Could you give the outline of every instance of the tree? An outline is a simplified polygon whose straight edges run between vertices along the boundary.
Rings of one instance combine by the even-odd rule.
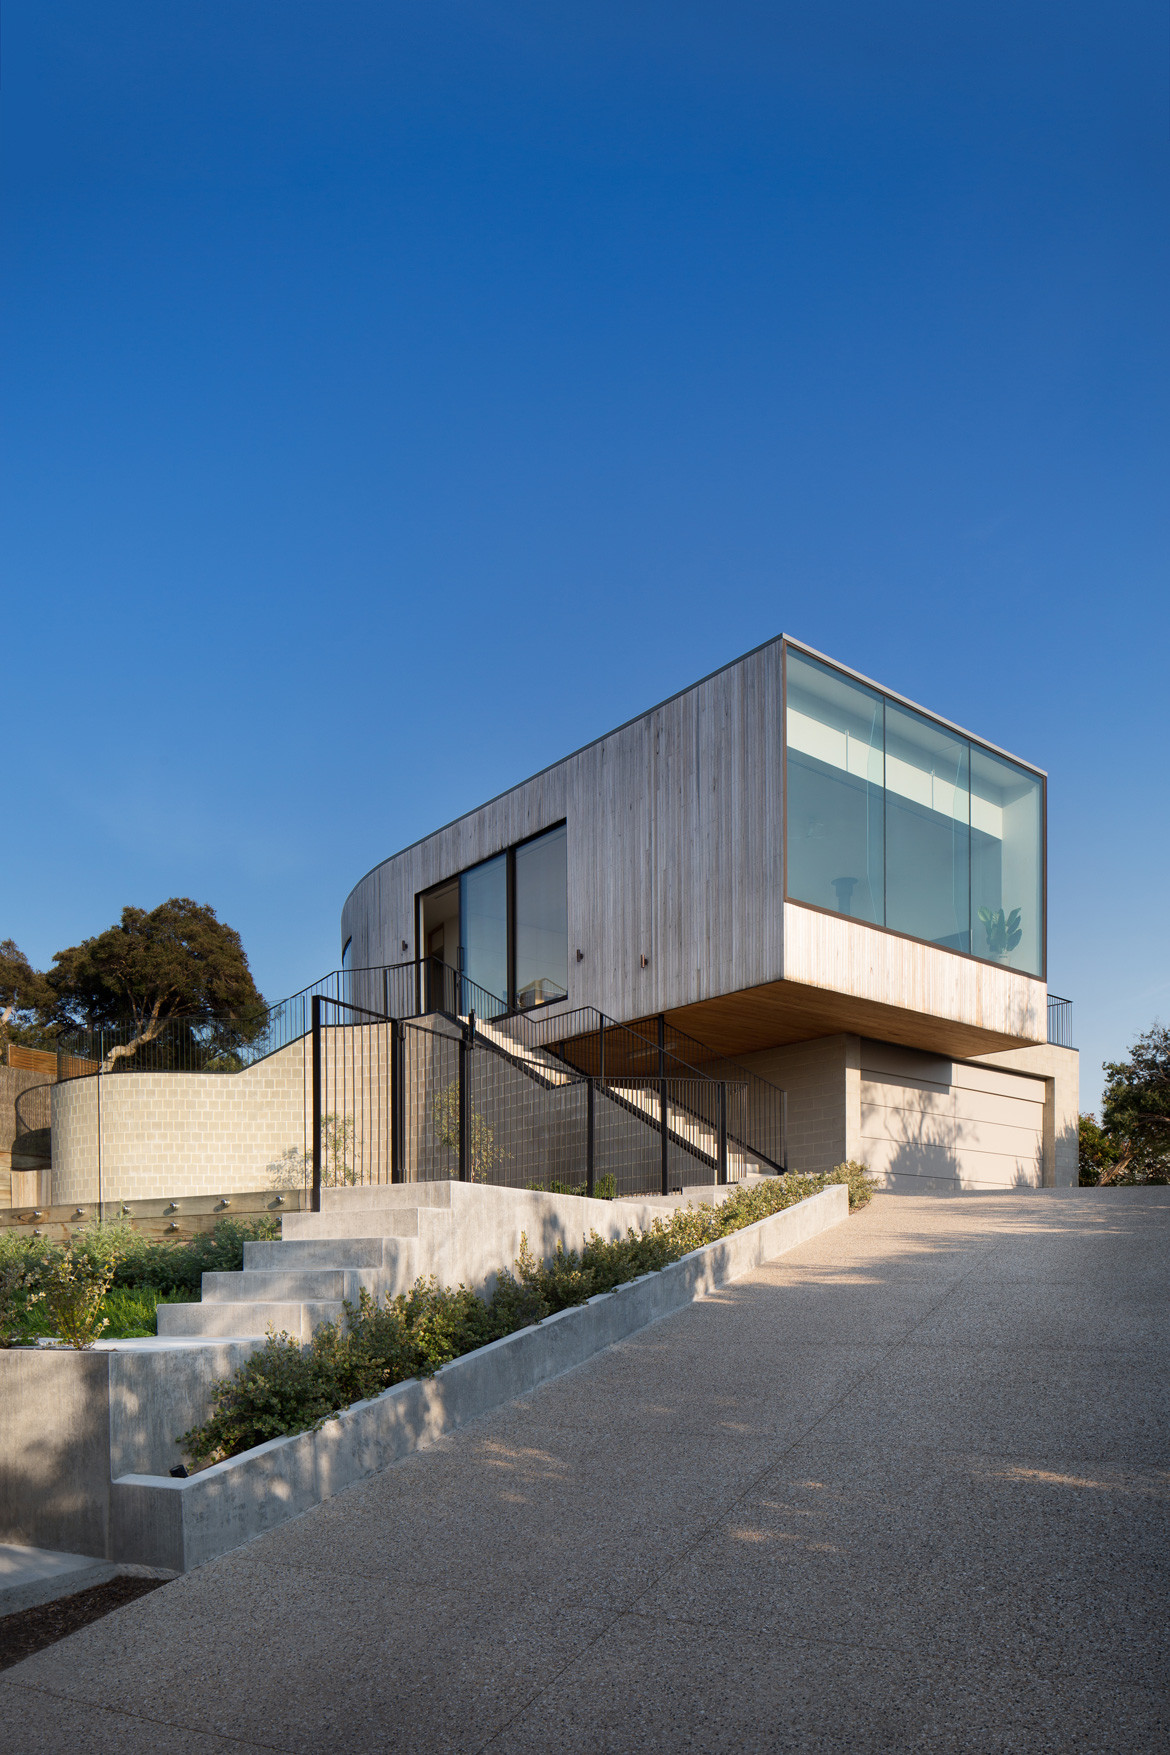
[[[0,942],[0,1053],[4,1052],[10,1039],[40,1045],[46,1036],[40,1020],[52,1007],[56,997],[43,974],[35,970],[13,940],[9,938]]]
[[[1129,1159],[1124,1154],[1124,1148],[1112,1139],[1098,1123],[1093,1113],[1081,1113],[1079,1117],[1079,1185],[1084,1186],[1103,1186],[1117,1179],[1118,1175],[1124,1175]]]
[[[1170,1028],[1156,1023],[1131,1046],[1129,1060],[1103,1064],[1107,1077],[1102,1110],[1103,1131],[1125,1160],[1124,1167],[1115,1170],[1110,1180],[1166,1183],[1170,1180]]]
[[[178,896],[149,911],[126,906],[120,924],[55,955],[47,979],[55,1000],[54,1017],[62,1024],[125,1028],[129,1039],[109,1049],[104,1065],[107,1070],[145,1044],[159,1040],[168,1026],[186,1025],[189,1031],[202,1027],[211,1053],[226,1056],[261,1032],[266,1018],[265,1001],[255,986],[238,932],[218,920],[215,909]]]

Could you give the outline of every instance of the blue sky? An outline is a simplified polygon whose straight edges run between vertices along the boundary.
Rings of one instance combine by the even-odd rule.
[[[1098,1100],[1099,1064],[1170,1007],[1170,817],[1165,761],[1168,635],[1167,17],[1159,4],[701,4],[207,0],[183,9],[134,0],[7,0],[3,16],[5,198],[2,527],[8,829],[0,926],[36,960],[174,892],[210,902],[242,932],[260,986],[273,1000],[336,964],[343,896],[376,860],[783,629],[1050,770],[1049,984],[1074,1000],[1086,1106]]]

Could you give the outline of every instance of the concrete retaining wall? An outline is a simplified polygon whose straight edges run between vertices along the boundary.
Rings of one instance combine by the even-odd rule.
[[[202,1563],[295,1517],[347,1486],[585,1361],[590,1356],[848,1218],[848,1192],[839,1185],[698,1251],[675,1264],[449,1363],[430,1379],[410,1381],[344,1411],[317,1432],[277,1439],[183,1481],[130,1474],[114,1480],[110,1490],[110,1539],[117,1558],[183,1571]]]
[[[183,1459],[175,1438],[206,1416],[212,1383],[235,1370],[260,1341],[185,1343],[181,1348],[152,1341],[107,1343],[87,1352],[15,1348],[0,1352],[0,1540],[66,1552],[119,1558],[111,1544],[109,1520],[110,1480],[124,1474],[163,1474]]]

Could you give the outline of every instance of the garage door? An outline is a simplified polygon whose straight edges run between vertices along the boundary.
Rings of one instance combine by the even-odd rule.
[[[906,1192],[1038,1186],[1042,1180],[1045,1080],[950,1060],[863,1039],[861,1058],[861,1130],[863,1159],[885,1187]]]

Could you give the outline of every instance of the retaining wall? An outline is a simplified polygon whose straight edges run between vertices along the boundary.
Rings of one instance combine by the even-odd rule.
[[[275,1440],[182,1481],[163,1472],[178,1457],[173,1438],[205,1415],[210,1379],[227,1374],[260,1342],[125,1342],[83,1353],[20,1349],[0,1353],[0,1539],[181,1571],[202,1563],[304,1512],[314,1504],[549,1379],[849,1216],[847,1189],[836,1186],[653,1273],[452,1362],[430,1379],[413,1380],[346,1410],[318,1431]]]

